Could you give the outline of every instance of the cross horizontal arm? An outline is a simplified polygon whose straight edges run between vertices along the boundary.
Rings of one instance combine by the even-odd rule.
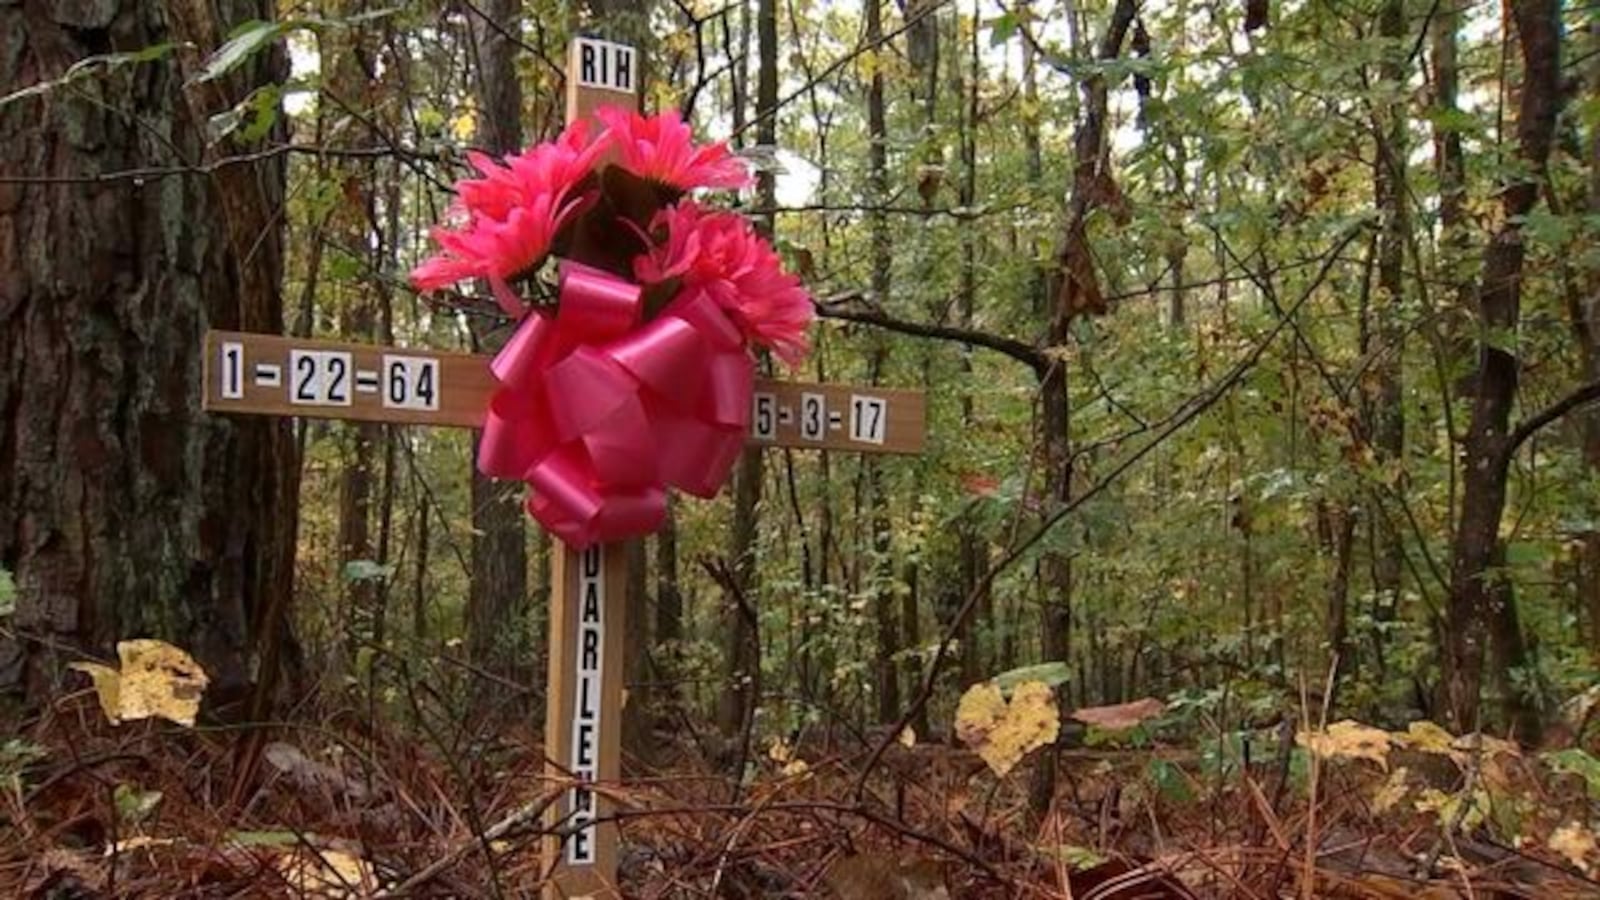
[[[489,368],[488,356],[226,331],[208,331],[205,342],[203,408],[210,412],[258,414],[470,428],[480,427],[497,383]],[[924,447],[926,408],[923,393],[913,390],[758,379],[754,389],[749,442],[755,445],[893,454],[918,454]]]

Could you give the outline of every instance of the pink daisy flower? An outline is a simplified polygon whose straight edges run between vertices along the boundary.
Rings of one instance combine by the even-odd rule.
[[[482,177],[459,181],[452,216],[462,222],[459,228],[436,227],[430,234],[443,250],[412,270],[411,283],[420,290],[436,290],[464,280],[482,278],[489,282],[500,305],[513,317],[523,313],[523,301],[509,286],[513,278],[537,266],[548,253],[555,236],[587,199],[574,191],[590,173],[609,142],[604,135],[591,142],[584,121],[570,126],[559,138],[505,158],[503,164],[482,153],[469,153],[469,160]]]
[[[810,350],[806,332],[814,316],[813,303],[797,277],[785,271],[776,252],[742,217],[731,213],[705,211],[687,199],[658,213],[651,227],[662,239],[651,251],[635,260],[635,277],[648,285],[676,278],[681,280],[681,290],[702,290],[712,297],[738,326],[748,340],[766,346],[788,365],[797,366]]]
[[[683,191],[700,187],[717,188],[740,188],[750,183],[752,177],[743,161],[733,155],[722,141],[696,147],[688,126],[675,111],[668,111],[649,118],[619,107],[609,106],[598,109],[595,114],[606,126],[617,153],[617,163],[637,176]]]

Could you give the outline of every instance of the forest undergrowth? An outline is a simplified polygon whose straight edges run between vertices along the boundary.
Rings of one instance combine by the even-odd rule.
[[[623,836],[622,893],[627,897],[1054,898],[1579,898],[1600,896],[1594,833],[1582,824],[1600,788],[1600,767],[1580,745],[1537,751],[1485,736],[1455,738],[1429,722],[1391,733],[1350,721],[1300,731],[1290,724],[1169,740],[1154,718],[1126,731],[1075,728],[1056,745],[1062,776],[1052,806],[1041,818],[1030,811],[1027,785],[1038,751],[1002,778],[960,742],[892,740],[868,778],[861,775],[873,748],[859,737],[813,736],[752,747],[741,786],[724,776],[731,760],[684,744],[662,745],[655,766],[634,761],[626,785],[612,788]],[[422,741],[401,725],[365,728],[353,710],[262,726],[176,725],[155,720],[107,725],[90,690],[66,695],[0,749],[0,896],[35,898],[162,897],[521,897],[538,895],[543,809],[562,784],[544,779],[535,729],[495,728],[492,741],[461,730],[451,743]]]

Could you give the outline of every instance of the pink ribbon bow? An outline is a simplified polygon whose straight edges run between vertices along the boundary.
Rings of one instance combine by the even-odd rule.
[[[557,314],[530,313],[490,366],[500,385],[491,401],[479,446],[478,468],[487,475],[526,481],[531,487],[527,509],[542,525],[575,549],[650,533],[663,525],[667,486],[703,497],[713,496],[723,484],[744,443],[749,423],[754,368],[739,331],[707,293],[684,292],[641,328],[641,287],[579,262],[561,262],[559,308]]]

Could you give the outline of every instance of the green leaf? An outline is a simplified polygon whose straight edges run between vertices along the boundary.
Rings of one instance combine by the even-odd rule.
[[[45,747],[19,739],[10,739],[0,744],[0,780],[9,781],[19,777],[23,771],[34,763],[47,759],[50,755],[49,750]]]
[[[16,588],[15,583],[9,571],[0,567],[0,617],[14,615],[16,606]]]
[[[1014,12],[1008,11],[990,21],[991,35],[991,46],[997,46],[1008,42],[1016,33],[1018,29],[1018,18]]]
[[[299,846],[303,840],[308,842],[317,837],[312,833],[298,833],[291,831],[235,831],[227,833],[227,843],[245,847],[292,847]]]
[[[164,796],[162,791],[144,791],[134,786],[120,782],[114,789],[113,798],[118,820],[125,825],[136,825],[148,818],[160,803]]]
[[[253,143],[265,137],[277,120],[279,106],[284,86],[277,84],[268,84],[258,88],[232,108],[212,116],[207,123],[208,142],[214,144],[237,132],[237,139],[244,143]]]
[[[350,561],[345,564],[342,573],[345,580],[349,582],[381,581],[391,578],[396,568],[392,565],[380,564],[372,560],[360,559]]]
[[[1579,748],[1572,748],[1545,754],[1543,757],[1553,770],[1560,774],[1573,775],[1584,779],[1590,799],[1600,800],[1600,760]]]
[[[1071,675],[1067,663],[1062,660],[1017,668],[996,675],[992,680],[1003,692],[1008,694],[1017,685],[1025,682],[1034,681],[1042,682],[1053,688],[1069,680]]]
[[[163,58],[169,54],[175,45],[171,41],[136,50],[120,53],[98,55],[87,57],[70,66],[60,77],[35,84],[0,97],[0,109],[17,100],[40,95],[88,77],[98,72],[108,72],[125,65],[152,61]]]
[[[204,83],[220,77],[235,69],[262,49],[280,38],[290,23],[252,20],[242,24],[234,30],[231,37],[206,60],[199,74],[194,77],[191,83]]]
[[[1146,767],[1145,775],[1155,787],[1159,794],[1173,802],[1186,803],[1194,800],[1194,791],[1187,776],[1177,764],[1163,759],[1156,758],[1150,760]]]

